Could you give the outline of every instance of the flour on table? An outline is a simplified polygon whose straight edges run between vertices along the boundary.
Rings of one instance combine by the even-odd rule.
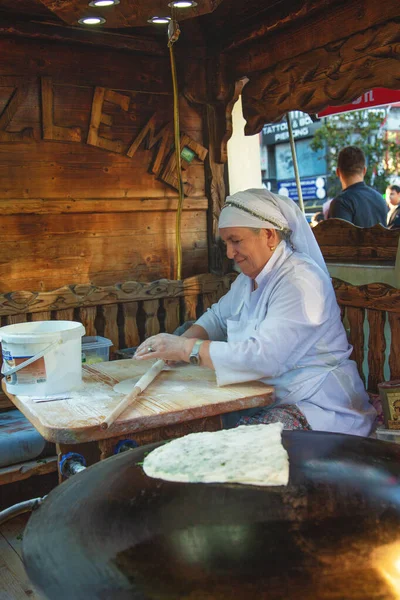
[[[266,425],[245,425],[237,428],[215,432],[194,433],[172,441],[152,451],[144,460],[143,468],[147,476],[171,481],[201,483],[236,483],[265,486],[287,485],[289,477],[289,466],[288,455],[281,442],[282,422]]]

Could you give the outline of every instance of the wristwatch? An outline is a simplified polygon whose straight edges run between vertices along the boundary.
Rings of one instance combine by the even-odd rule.
[[[197,366],[200,365],[200,355],[199,357],[200,348],[204,340],[196,340],[196,341],[193,346],[192,350],[189,357],[189,362],[192,364]]]

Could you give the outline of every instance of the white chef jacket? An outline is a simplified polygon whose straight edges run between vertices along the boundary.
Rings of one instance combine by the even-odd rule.
[[[247,276],[241,273],[232,285],[230,291],[208,310],[196,323],[205,329],[211,342],[210,353],[219,386],[254,380],[259,380],[275,387],[276,402],[273,406],[284,404],[295,404],[306,417],[312,429],[368,436],[376,415],[375,409],[371,405],[354,361],[348,359],[352,351],[340,318],[340,312],[329,276],[308,256],[292,250],[285,241],[281,241],[270,259],[256,279],[258,287],[253,292],[253,281]]]

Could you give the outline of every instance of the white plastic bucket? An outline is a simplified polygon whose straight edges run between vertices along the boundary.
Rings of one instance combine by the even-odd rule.
[[[0,327],[0,340],[2,344],[3,363],[2,370],[6,380],[7,391],[15,395],[30,395],[43,397],[51,395],[64,393],[80,385],[82,380],[81,351],[82,345],[81,338],[85,333],[85,328],[81,323],[69,321],[40,321],[21,323]]]

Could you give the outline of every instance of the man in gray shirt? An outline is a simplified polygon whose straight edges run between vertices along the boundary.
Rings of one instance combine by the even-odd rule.
[[[371,227],[378,223],[386,227],[386,222],[388,209],[383,197],[375,190],[365,184],[364,179],[366,171],[366,164],[364,152],[360,148],[353,146],[349,146],[342,149],[339,154],[336,173],[340,180],[342,187],[342,192],[334,198],[330,205],[329,209],[328,218],[337,218],[346,220],[360,227]]]

